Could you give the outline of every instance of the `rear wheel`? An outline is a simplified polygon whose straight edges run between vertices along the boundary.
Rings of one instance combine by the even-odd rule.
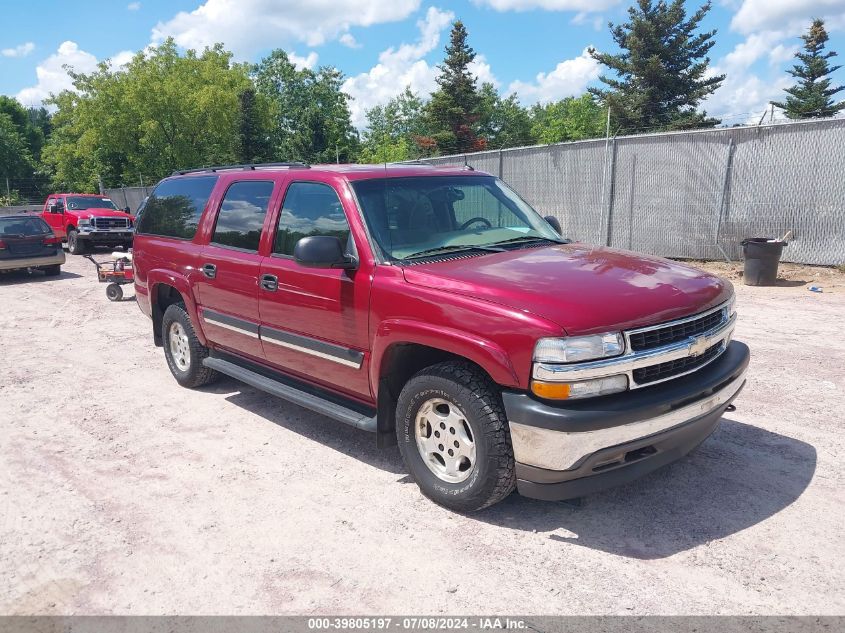
[[[106,292],[107,298],[111,301],[118,301],[122,300],[123,296],[123,292],[121,286],[115,283],[111,283],[106,287]]]
[[[61,265],[54,265],[50,266],[46,266],[42,269],[46,276],[56,276],[60,275],[61,271]]]
[[[87,250],[87,245],[85,241],[80,239],[76,230],[72,229],[67,232],[67,240],[68,250],[71,254],[78,255],[84,254]]]
[[[399,448],[412,477],[425,496],[450,509],[467,512],[480,510],[496,503],[510,494],[515,486],[514,460],[508,426],[499,390],[481,370],[469,363],[447,362],[424,369],[409,380],[398,397],[396,422]]]
[[[212,382],[219,377],[219,373],[204,366],[202,362],[209,354],[208,348],[202,345],[196,335],[183,303],[177,303],[168,306],[163,316],[162,325],[162,334],[165,356],[172,374],[179,384],[189,388],[198,387]]]

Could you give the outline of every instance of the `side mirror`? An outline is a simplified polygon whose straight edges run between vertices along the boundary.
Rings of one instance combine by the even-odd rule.
[[[556,217],[552,216],[546,216],[544,218],[547,222],[554,230],[558,235],[562,235],[562,228],[559,221]]]
[[[122,209],[126,214],[131,214],[131,208],[128,206],[127,206]]]
[[[318,268],[353,269],[357,267],[357,260],[345,254],[343,246],[339,238],[332,236],[311,236],[300,239],[296,244],[294,250],[294,260],[302,266]]]

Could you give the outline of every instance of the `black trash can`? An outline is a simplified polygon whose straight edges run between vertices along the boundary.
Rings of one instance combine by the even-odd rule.
[[[742,241],[744,260],[744,285],[763,286],[775,285],[776,281],[779,261],[786,242],[770,238],[748,238]]]

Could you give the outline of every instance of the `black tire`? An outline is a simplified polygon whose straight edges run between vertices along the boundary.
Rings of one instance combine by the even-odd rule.
[[[79,239],[78,233],[75,229],[70,229],[67,234],[67,244],[69,253],[76,255],[81,255],[87,253],[87,243],[83,240]]]
[[[106,295],[109,300],[114,302],[122,300],[123,296],[123,292],[121,286],[115,283],[110,283],[106,288]]]
[[[488,507],[507,497],[515,488],[514,458],[508,425],[499,389],[480,369],[470,363],[450,361],[431,366],[418,373],[407,382],[400,394],[397,405],[396,426],[399,448],[410,474],[424,495],[439,505],[461,512],[474,512]],[[457,405],[457,411],[469,427],[475,450],[475,462],[470,468],[466,479],[458,483],[449,483],[433,472],[417,445],[417,415],[424,404],[432,400],[444,400],[449,405]]]
[[[178,303],[168,306],[163,316],[161,333],[166,360],[172,374],[179,384],[188,388],[193,388],[208,384],[218,379],[219,373],[204,366],[202,362],[209,354],[208,348],[202,345],[197,336],[183,303]],[[187,342],[184,347],[185,356],[187,360],[187,366],[177,361],[173,351],[170,333],[174,324],[178,324],[187,338]]]
[[[61,265],[54,265],[50,266],[46,266],[42,269],[44,272],[45,276],[59,276],[61,273]]]

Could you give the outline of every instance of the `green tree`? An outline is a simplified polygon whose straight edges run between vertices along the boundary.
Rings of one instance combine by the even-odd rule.
[[[417,143],[417,139],[426,136],[427,132],[424,116],[424,104],[421,98],[407,86],[404,91],[383,106],[376,106],[366,111],[367,125],[363,133],[360,161],[366,163],[398,162],[420,157],[422,152]]]
[[[235,162],[238,144],[239,95],[250,86],[247,66],[233,63],[231,54],[218,45],[198,53],[190,49],[181,56],[172,38],[137,55],[119,72],[104,61],[90,74],[70,72],[76,92],[64,91],[49,101],[58,108],[53,120],[54,129],[43,159],[53,170],[55,185],[85,191],[96,190],[98,174],[107,186],[136,182],[142,177],[148,182],[161,178],[176,169]]]
[[[715,30],[701,33],[697,32],[702,21],[711,8],[709,0],[688,18],[683,0],[637,0],[636,4],[628,9],[629,21],[620,25],[610,24],[610,31],[621,52],[614,54],[591,50],[591,56],[612,71],[616,76],[603,76],[599,79],[610,88],[589,90],[611,109],[611,113],[622,133],[657,129],[670,130],[712,127],[720,122],[697,110],[702,100],[719,88],[726,75],[708,76],[709,59],[707,55],[714,44]]]
[[[254,87],[248,86],[240,95],[239,100],[237,158],[239,162],[245,164],[267,162],[270,158],[270,153],[268,141],[268,124],[266,120],[266,108],[262,108],[258,102],[258,98]]]
[[[359,140],[351,123],[348,95],[342,92],[343,74],[333,67],[322,67],[315,72],[310,69],[297,69],[283,50],[274,50],[251,69],[258,96],[267,102],[269,109],[271,151],[275,160],[300,160],[312,163],[350,162],[357,156]]]
[[[796,57],[800,62],[787,72],[799,80],[797,84],[785,90],[788,95],[785,102],[777,102],[773,104],[784,110],[789,119],[801,119],[821,117],[832,117],[845,108],[845,101],[835,103],[833,96],[843,90],[845,86],[831,87],[830,75],[842,66],[830,67],[828,60],[837,55],[834,51],[824,52],[828,36],[822,19],[816,19],[812,23],[807,33],[800,38],[804,41],[804,51],[796,53]]]
[[[485,82],[480,89],[479,122],[479,132],[485,140],[488,148],[498,149],[528,145],[535,143],[531,128],[531,121],[528,110],[521,106],[515,93],[503,99],[493,85]]]
[[[21,199],[40,199],[48,193],[48,178],[40,168],[41,153],[46,139],[50,132],[50,122],[48,112],[43,108],[25,108],[14,98],[0,95],[0,116],[3,120],[0,136],[0,153],[3,157],[0,161],[0,183],[3,193],[6,194],[5,178],[10,178],[10,189],[16,189]]]
[[[5,112],[0,112],[0,205],[14,204],[18,200],[20,192],[9,190],[12,195],[7,194],[5,179],[8,178],[13,181],[33,172],[33,159],[28,148],[24,137],[11,117]]]
[[[455,21],[452,27],[449,44],[445,48],[446,56],[443,63],[438,66],[440,73],[437,78],[438,88],[431,96],[426,108],[428,123],[432,131],[430,137],[439,154],[449,154],[478,151],[484,149],[486,145],[485,139],[479,135],[479,125],[481,98],[478,91],[475,77],[469,68],[476,55],[473,49],[468,45],[466,28],[461,21]],[[423,139],[422,146],[431,145]]]
[[[568,97],[562,100],[547,104],[537,104],[531,108],[532,134],[538,143],[545,144],[594,138],[604,136],[605,132],[606,110],[599,105],[591,94],[587,93],[579,97]]]

